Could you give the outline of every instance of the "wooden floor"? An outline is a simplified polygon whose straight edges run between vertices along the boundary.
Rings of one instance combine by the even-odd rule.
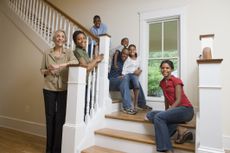
[[[45,138],[40,137],[29,134],[28,134],[13,130],[0,127],[0,153],[44,153],[45,147]]]
[[[24,133],[17,131],[5,128],[0,127],[0,153],[45,153],[45,138],[40,137],[29,134]],[[226,153],[230,153],[230,151],[226,151]]]

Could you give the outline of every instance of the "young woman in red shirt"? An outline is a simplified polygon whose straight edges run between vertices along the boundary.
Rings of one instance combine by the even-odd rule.
[[[160,152],[173,153],[173,148],[171,142],[171,137],[177,132],[178,136],[175,142],[181,144],[188,140],[193,140],[193,134],[186,128],[177,125],[183,123],[188,122],[193,119],[194,112],[193,107],[189,100],[185,94],[183,88],[184,85],[181,79],[176,77],[172,73],[173,69],[174,71],[174,66],[172,61],[168,60],[161,61],[160,67],[163,78],[160,82],[160,86],[163,92],[165,100],[165,111],[156,111],[148,112],[146,116],[154,125],[156,142],[156,149]]]

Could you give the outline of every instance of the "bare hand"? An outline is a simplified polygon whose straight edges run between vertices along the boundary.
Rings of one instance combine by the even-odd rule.
[[[103,60],[104,56],[104,54],[99,54],[101,55],[96,56],[96,58],[95,58],[97,62],[101,62]]]
[[[139,67],[138,69],[134,71],[134,74],[138,76],[141,74],[142,71]]]

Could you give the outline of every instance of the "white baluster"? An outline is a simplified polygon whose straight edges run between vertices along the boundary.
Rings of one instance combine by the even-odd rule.
[[[55,31],[55,17],[56,15],[54,10],[52,9],[51,8],[52,14],[52,22],[51,26],[52,24],[51,30],[52,32]]]
[[[52,8],[48,7],[49,12],[48,10],[49,13],[47,14],[49,15],[48,22],[48,26],[47,26],[45,31],[46,33],[45,34],[47,38],[48,42],[50,42],[49,39],[50,41],[49,34],[51,31],[51,21],[52,23],[51,16],[51,9]]]
[[[44,21],[45,29],[45,33],[44,37],[49,43],[49,28],[48,30],[49,26],[48,17],[49,9],[49,8],[50,7],[46,6],[45,17],[45,23]]]
[[[33,29],[34,27],[34,21],[35,23],[34,19],[35,21],[34,15],[35,17],[35,0],[32,0],[32,5],[31,18],[31,25]]]
[[[43,38],[44,38],[43,35],[44,37],[43,33],[44,35],[44,29],[43,31],[45,23],[45,17],[46,19],[45,14],[45,8],[46,8],[43,2],[41,3],[42,11],[41,22],[40,29],[40,33]]]

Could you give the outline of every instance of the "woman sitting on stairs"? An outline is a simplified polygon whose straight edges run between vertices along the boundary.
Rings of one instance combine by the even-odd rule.
[[[173,150],[170,137],[174,135],[177,130],[178,134],[177,138],[175,141],[175,143],[181,144],[188,140],[194,139],[193,138],[193,134],[186,128],[180,127],[176,125],[179,124],[192,120],[194,113],[193,107],[188,99],[185,94],[183,89],[183,85],[182,80],[172,75],[171,74],[174,68],[173,62],[169,60],[163,60],[160,65],[162,76],[163,74],[163,78],[160,83],[160,88],[161,86],[165,99],[165,111],[156,111],[148,112],[146,116],[154,125],[156,141],[156,149],[160,152],[173,153]]]

